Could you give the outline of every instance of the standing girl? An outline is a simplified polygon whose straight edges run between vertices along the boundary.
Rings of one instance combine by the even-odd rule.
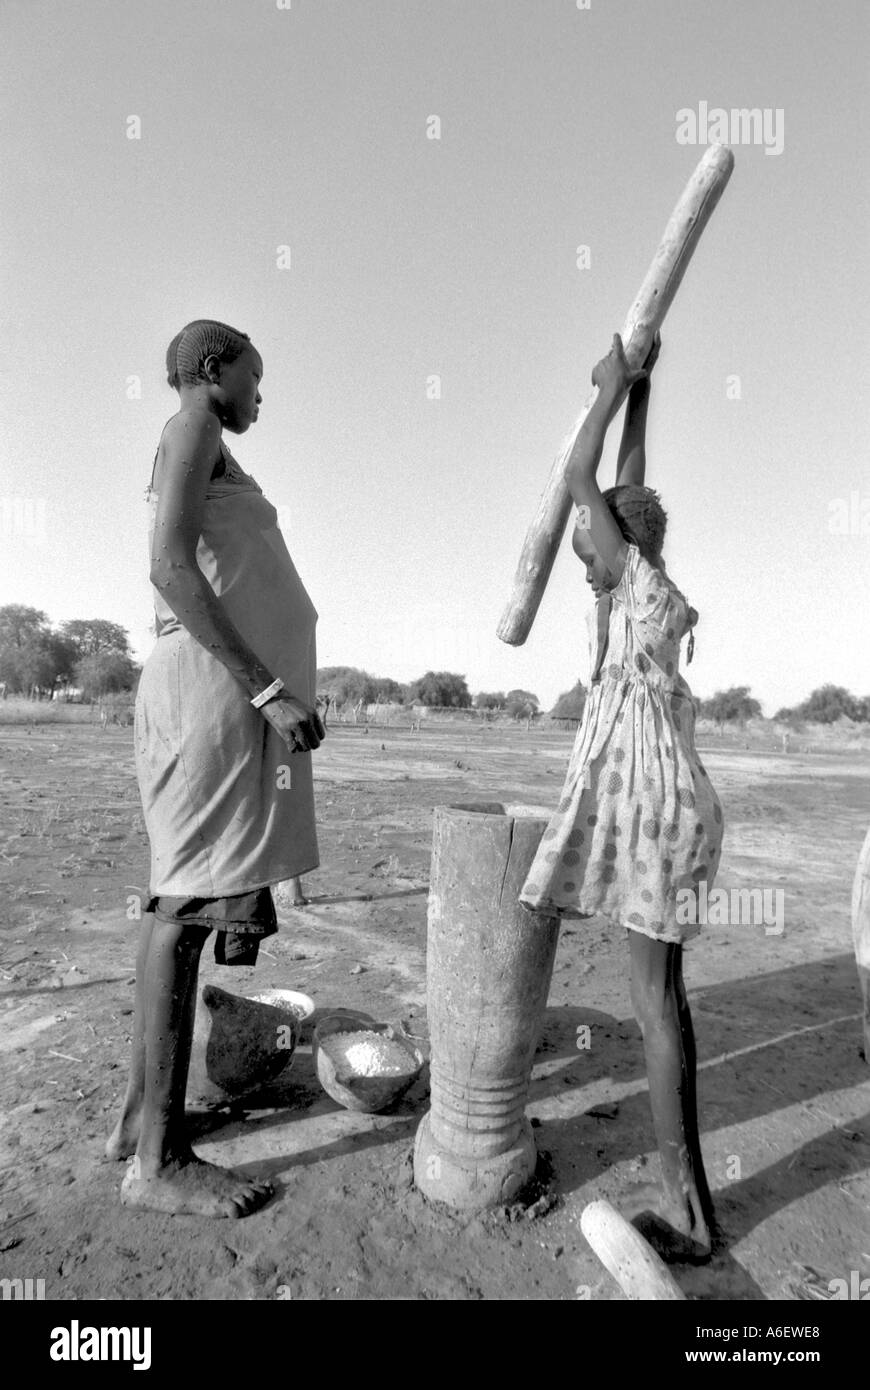
[[[258,418],[263,364],[247,335],[213,320],[197,320],[178,333],[167,351],[168,381],[180,394],[180,408],[163,429],[148,495],[151,512],[151,581],[154,586],[157,642],[142,672],[136,703],[136,767],[151,851],[150,898],[145,908],[137,963],[134,1032],[130,1076],[121,1116],[106,1149],[112,1158],[136,1155],[121,1185],[122,1202],[167,1212],[236,1217],[246,1215],[269,1199],[270,1185],[204,1162],[192,1150],[183,1125],[200,953],[211,929],[216,932],[215,959],[224,964],[253,964],[261,940],[278,929],[269,885],[307,872],[318,865],[310,753],[325,735],[316,709],[315,613],[277,527],[277,512],[224,444],[223,431],[243,435]]]
[[[711,1249],[712,1204],[701,1155],[697,1121],[695,1043],[682,972],[683,944],[698,931],[692,909],[700,883],[712,888],[722,843],[722,808],[697,754],[694,739],[694,707],[689,687],[678,672],[680,642],[698,618],[668,575],[662,557],[666,518],[656,493],[645,487],[645,434],[650,374],[660,347],[658,334],[642,371],[630,373],[618,334],[609,353],[591,375],[599,393],[581,428],[566,469],[566,480],[581,514],[572,541],[596,596],[591,688],[557,811],[547,828],[520,898],[528,907],[573,916],[601,915],[629,931],[632,1005],[642,1032],[654,1125],[661,1158],[663,1197],[646,1233],[670,1256],[706,1257]],[[618,463],[616,487],[602,494],[595,478],[606,432],[627,394],[629,398]]]

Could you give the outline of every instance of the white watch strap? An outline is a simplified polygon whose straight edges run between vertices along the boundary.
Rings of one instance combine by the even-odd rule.
[[[276,678],[272,683],[256,696],[252,698],[250,702],[253,707],[259,708],[285,688],[283,680]]]

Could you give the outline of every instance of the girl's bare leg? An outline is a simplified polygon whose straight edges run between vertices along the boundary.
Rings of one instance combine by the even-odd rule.
[[[106,1155],[113,1159],[126,1159],[135,1152],[139,1138],[145,1079],[145,1019],[144,990],[145,968],[154,921],[153,913],[146,913],[142,919],[136,966],[133,1036],[128,1082],[120,1117],[106,1144]]]
[[[185,1132],[184,1107],[193,1031],[199,958],[209,931],[204,928],[164,922],[153,924],[144,954],[143,987],[145,1071],[139,1140],[134,1157],[121,1186],[122,1201],[129,1206],[142,1206],[170,1213],[236,1217],[246,1215],[267,1201],[272,1192],[269,1185],[201,1161],[193,1152]]]
[[[655,1212],[657,1227],[643,1230],[665,1255],[702,1257],[711,1251],[712,1204],[701,1156],[696,1108],[694,1039],[682,977],[682,947],[654,940],[630,930],[632,1007],[642,1032],[655,1134],[661,1157],[662,1193]]]
[[[705,1173],[700,1143],[697,1107],[697,1054],[694,1031],[682,971],[682,946],[675,947],[674,980],[686,1072],[686,1104],[684,1114],[687,1144],[701,1204],[708,1226],[712,1227],[714,1219],[712,1198]]]

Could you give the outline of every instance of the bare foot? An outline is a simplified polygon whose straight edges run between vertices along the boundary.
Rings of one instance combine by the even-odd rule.
[[[141,1125],[141,1107],[137,1107],[134,1111],[124,1111],[107,1141],[105,1147],[106,1156],[113,1160],[121,1160],[129,1158],[135,1153],[139,1141]]]
[[[700,1210],[700,1202],[689,1193],[682,1197],[673,1197],[655,1184],[639,1184],[632,1187],[624,1214],[666,1263],[704,1263],[710,1260],[713,1250],[712,1212],[709,1221]]]
[[[250,1214],[266,1203],[274,1191],[268,1182],[249,1178],[238,1172],[207,1163],[191,1153],[190,1157],[147,1171],[137,1158],[131,1163],[121,1185],[121,1201],[125,1206],[140,1207],[175,1215],[194,1215],[216,1217],[239,1218]]]

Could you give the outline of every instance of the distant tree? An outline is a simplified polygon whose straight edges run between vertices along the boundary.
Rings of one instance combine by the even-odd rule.
[[[550,713],[551,717],[555,719],[567,719],[578,720],[582,718],[587,696],[587,692],[583,684],[582,680],[578,680],[574,687],[560,695]]]
[[[717,692],[709,699],[702,702],[701,713],[706,717],[712,719],[720,728],[726,723],[739,723],[742,727],[748,719],[761,715],[760,703],[749,695],[750,687],[734,687],[724,691]]]
[[[44,639],[37,638],[20,647],[5,647],[0,654],[0,681],[4,682],[9,692],[15,694],[28,694],[51,690],[54,682],[54,663]]]
[[[94,619],[92,620],[68,620],[60,625],[60,632],[63,637],[71,642],[79,659],[96,655],[103,652],[114,652],[130,656],[130,646],[128,634],[123,627],[107,620]]]
[[[57,685],[70,679],[76,654],[70,643],[60,635],[51,631],[45,614],[38,610],[21,605],[9,605],[0,609],[0,679],[11,693],[28,693],[35,691],[50,694]]]
[[[0,648],[0,685],[3,689],[4,694],[17,694],[21,689],[21,668],[20,655],[13,648]]]
[[[119,651],[105,650],[81,658],[75,668],[76,685],[80,686],[86,699],[95,700],[112,693],[131,690],[136,682],[139,669],[129,656]]]
[[[520,689],[515,689],[508,692],[506,696],[506,711],[510,717],[517,719],[524,718],[528,720],[539,713],[539,701],[537,696],[531,692]]]
[[[506,699],[508,704],[512,701],[517,701],[532,705],[536,708],[539,708],[540,702],[536,694],[523,689],[513,689],[507,692]]]
[[[372,678],[373,700],[385,703],[403,703],[404,687],[392,678],[376,677]]]
[[[46,640],[46,646],[51,656],[54,668],[54,684],[68,684],[72,682],[74,676],[77,654],[73,643],[59,632],[52,632]]]
[[[434,672],[430,671],[412,683],[408,689],[410,701],[429,707],[469,708],[471,704],[471,696],[464,676],[448,672]]]
[[[9,647],[22,648],[38,637],[48,635],[49,627],[47,615],[40,610],[20,604],[11,604],[0,607],[0,651]]]
[[[374,678],[367,671],[347,666],[324,667],[317,671],[317,688],[319,692],[332,697],[332,703],[338,706],[348,703],[355,704],[362,700],[365,704],[373,702],[376,697]]]
[[[506,697],[504,692],[478,692],[473,699],[474,707],[481,710],[503,710],[506,706]]]
[[[822,723],[833,723],[843,716],[853,719],[861,718],[862,702],[858,700],[846,689],[832,684],[827,684],[814,691],[799,707],[798,712],[801,717],[809,722]]]

